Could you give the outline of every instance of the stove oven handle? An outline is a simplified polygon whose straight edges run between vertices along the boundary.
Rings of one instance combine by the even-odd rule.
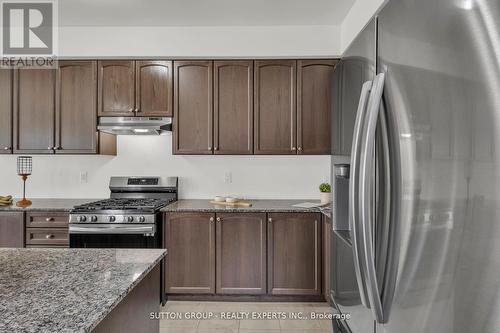
[[[127,225],[123,226],[119,225],[104,225],[95,224],[91,225],[69,225],[69,234],[143,234],[149,236],[154,236],[156,229],[154,225],[146,226],[133,226]]]

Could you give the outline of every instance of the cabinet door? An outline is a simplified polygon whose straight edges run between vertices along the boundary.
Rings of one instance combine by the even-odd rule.
[[[15,71],[14,86],[14,137],[14,153],[54,153],[55,145],[54,139],[55,129],[54,123],[55,111],[55,98],[56,70],[42,69],[20,69]]]
[[[166,213],[165,234],[166,246],[168,253],[166,264],[166,292],[173,294],[179,293],[198,294],[208,294],[215,293],[215,231],[214,214],[210,213]]]
[[[331,218],[324,215],[322,217],[323,222],[322,237],[323,242],[322,247],[323,258],[322,263],[322,288],[324,297],[327,302],[330,302],[330,283],[331,279],[330,275],[331,249],[331,239],[332,225]]]
[[[172,116],[172,103],[173,91],[172,86],[173,82],[172,67],[172,61],[136,61],[136,104],[138,116]]]
[[[320,225],[321,217],[319,213],[270,213],[268,217],[268,293],[276,295],[321,295],[321,253],[320,249],[321,239]]]
[[[14,247],[19,248],[24,247],[24,213],[20,212],[0,212],[0,247]]]
[[[70,154],[79,153],[97,153],[97,112],[96,108],[97,104],[97,61],[60,61],[57,78],[56,101],[56,153]]]
[[[213,154],[213,114],[212,95],[213,91],[212,72],[212,61],[174,61],[174,118],[173,139],[174,147],[173,152],[176,154]]]
[[[0,70],[0,154],[12,154],[12,83],[12,70]]]
[[[99,82],[98,99],[98,112],[100,116],[133,116],[135,109],[135,62],[131,60],[111,60],[107,61],[98,61],[98,78]]]
[[[266,294],[266,213],[217,213],[216,221],[217,267],[217,273],[216,292],[222,294]]]
[[[332,90],[331,89],[333,71],[337,60],[298,60],[297,95],[297,150],[299,154],[331,154],[331,135]]]
[[[254,108],[255,112],[254,127],[254,154],[296,154],[296,60],[274,60],[272,61],[255,61],[254,80]]]
[[[214,154],[253,154],[253,61],[214,61]]]

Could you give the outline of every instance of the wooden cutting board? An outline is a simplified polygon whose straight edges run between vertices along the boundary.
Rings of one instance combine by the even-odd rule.
[[[232,202],[221,202],[215,201],[211,200],[213,201],[208,201],[212,204],[228,206],[237,207],[251,207],[252,205],[251,203],[242,201]]]

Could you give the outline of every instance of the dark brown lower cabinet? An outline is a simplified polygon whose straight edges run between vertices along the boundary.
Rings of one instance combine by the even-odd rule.
[[[268,218],[268,293],[274,295],[321,295],[321,213],[269,213]]]
[[[49,247],[54,248],[65,247],[69,247],[69,239],[68,226],[69,216],[68,212],[58,211],[44,211],[42,212],[30,211],[26,213],[25,223],[26,229],[25,234],[26,238],[25,239],[26,247]]]
[[[217,213],[216,220],[216,263],[217,267],[216,274],[216,293],[221,294],[266,294],[266,213]]]
[[[165,244],[168,251],[166,263],[166,294],[262,295],[322,296],[322,285],[323,265],[321,252],[323,243],[321,230],[323,221],[320,213],[225,213],[171,212],[165,214]]]
[[[166,213],[165,232],[166,247],[168,252],[166,262],[166,292],[170,294],[210,294],[215,293],[215,214],[211,213],[179,213]]]
[[[9,247],[20,248],[24,247],[24,212],[0,212],[0,247]]]
[[[69,238],[68,229],[58,228],[26,228],[26,245],[50,245],[61,246],[69,246]]]

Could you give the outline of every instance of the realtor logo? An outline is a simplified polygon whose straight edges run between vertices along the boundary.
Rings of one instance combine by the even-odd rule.
[[[10,66],[19,66],[23,67],[40,66],[48,66],[42,62],[55,55],[57,39],[56,32],[57,13],[55,0],[34,0],[28,1],[4,0],[0,0],[1,8],[2,30],[1,36],[2,40],[2,67],[6,66],[6,61],[9,61]],[[13,63],[14,59],[18,61],[16,64]],[[19,61],[23,62],[21,65]]]

